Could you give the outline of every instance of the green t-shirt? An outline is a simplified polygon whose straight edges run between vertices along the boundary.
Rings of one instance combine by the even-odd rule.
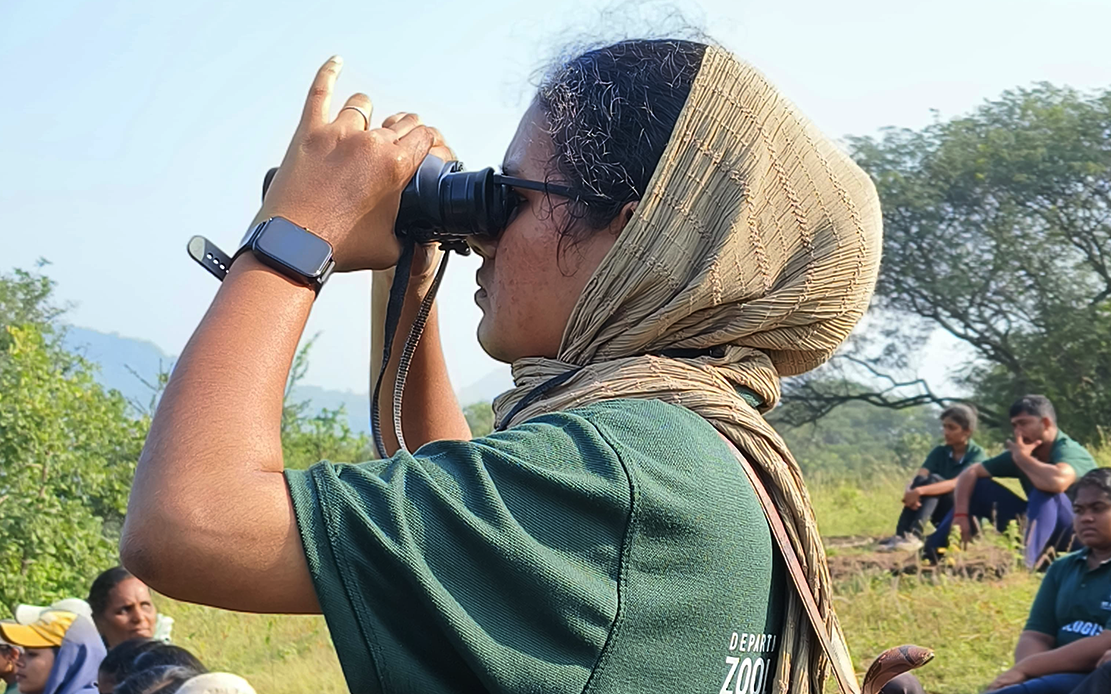
[[[1111,561],[1105,562],[1092,570],[1087,567],[1088,549],[1083,549],[1060,558],[1051,565],[1046,573],[1032,606],[1025,629],[1056,637],[1055,647],[1060,647],[1084,637],[1098,634],[1111,625]]]
[[[1098,466],[1088,451],[1081,445],[1063,432],[1059,431],[1051,449],[1048,464],[1064,463],[1072,467],[1076,474],[1077,479]],[[1028,498],[1034,487],[1028,476],[1018,467],[1009,451],[1005,452],[982,463],[983,467],[993,477],[1018,478]]]
[[[685,409],[655,401],[617,400],[536,418],[510,430],[470,441],[439,441],[387,460],[351,465],[322,462],[305,471],[287,471],[287,480],[313,581],[351,692],[599,692],[770,691],[782,626],[787,577],[756,495],[724,442],[707,422]]]
[[[964,455],[959,459],[955,458],[952,447],[948,445],[936,446],[927,457],[922,467],[929,471],[942,477],[946,480],[954,479],[971,464],[983,462],[987,457],[985,452],[978,444],[970,440],[967,445]]]

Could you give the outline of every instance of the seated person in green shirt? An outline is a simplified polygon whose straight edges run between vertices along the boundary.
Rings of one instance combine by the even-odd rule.
[[[505,155],[500,193],[516,207],[466,242],[480,256],[478,341],[491,357],[512,364],[516,387],[494,401],[497,432],[473,440],[448,379],[434,305],[409,367],[402,426],[383,416],[381,459],[360,464],[321,462],[307,470],[284,470],[280,436],[284,385],[314,300],[331,296],[292,264],[264,254],[262,242],[238,256],[173,370],[138,464],[121,541],[122,562],[153,589],[176,598],[245,611],[324,614],[351,692],[719,692],[822,691],[827,659],[778,554],[764,509],[741,461],[757,469],[783,520],[830,637],[840,642],[826,560],[797,463],[762,415],[780,399],[780,375],[803,373],[826,361],[866,310],[878,270],[882,215],[871,180],[752,68],[715,47],[679,40],[634,40],[585,53],[555,67],[528,108]],[[454,160],[439,133],[411,114],[397,114],[370,131],[369,97],[356,93],[333,118],[329,105],[340,63],[332,59],[318,72],[294,138],[255,219],[308,246],[330,243],[337,272],[394,268],[409,275],[380,405],[389,414],[405,336],[438,282],[433,248],[404,249],[394,232],[402,191],[428,153]]]
[[[902,501],[904,506],[899,517],[895,535],[881,543],[881,550],[915,551],[922,547],[921,539],[927,520],[938,526],[952,510],[957,476],[971,464],[987,459],[983,449],[971,439],[977,420],[976,411],[970,405],[956,404],[944,409],[940,415],[945,444],[934,448],[930,453],[905,492]]]
[[[962,542],[970,541],[975,531],[974,519],[993,521],[1000,532],[1021,516],[1026,517],[1025,558],[1028,567],[1037,566],[1051,549],[1068,550],[1073,540],[1071,503],[1066,493],[1079,477],[1096,467],[1095,461],[1085,448],[1058,429],[1055,410],[1047,397],[1040,395],[1027,395],[1014,402],[1009,412],[1014,435],[1006,444],[1006,452],[983,462],[971,465],[959,475],[956,486],[954,508],[925,543],[925,556],[936,561],[938,548],[947,547],[950,530],[954,521],[960,530]],[[991,477],[1018,478],[1026,495],[1026,500],[994,481]]]
[[[1015,665],[997,678],[988,688],[997,694],[1069,694],[1075,691],[1105,694],[1111,690],[1091,688],[1105,673],[1094,671],[1111,644],[1111,583],[1111,469],[1102,468],[1087,472],[1076,485],[1075,501],[1072,505],[1074,530],[1083,549],[1058,559],[1050,566],[1043,579],[1015,649]],[[1093,681],[1084,683],[1090,672]]]

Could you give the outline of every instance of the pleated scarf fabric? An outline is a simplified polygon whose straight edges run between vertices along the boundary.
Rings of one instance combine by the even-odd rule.
[[[514,388],[494,401],[495,420],[509,427],[542,414],[615,398],[657,399],[694,410],[732,441],[760,471],[785,523],[831,633],[841,633],[834,613],[828,567],[807,491],[793,454],[761,415],[780,401],[780,376],[801,374],[827,361],[866,311],[875,284],[880,258],[882,224],[878,197],[868,176],[794,108],[758,71],[719,48],[709,47],[668,144],[636,212],[583,291],[566,327],[558,359],[528,358],[513,363]],[[820,694],[829,666],[794,590],[790,591],[774,691],[796,694]],[[538,386],[562,374],[566,378],[540,396],[523,399]]]

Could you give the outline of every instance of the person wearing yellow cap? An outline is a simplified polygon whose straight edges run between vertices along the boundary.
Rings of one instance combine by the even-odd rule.
[[[63,611],[46,611],[32,624],[0,623],[0,639],[23,650],[16,667],[16,682],[20,694],[92,694],[96,692],[96,675],[99,664],[106,654],[103,643],[93,623],[86,617]]]

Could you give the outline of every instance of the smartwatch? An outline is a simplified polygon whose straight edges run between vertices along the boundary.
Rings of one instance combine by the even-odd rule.
[[[262,262],[296,283],[313,288],[317,293],[330,276],[335,267],[331,245],[322,238],[282,217],[272,217],[249,229],[236,255],[230,258],[206,238],[198,236],[193,237],[188,244],[189,255],[222,281],[234,260],[245,252],[250,251]]]

